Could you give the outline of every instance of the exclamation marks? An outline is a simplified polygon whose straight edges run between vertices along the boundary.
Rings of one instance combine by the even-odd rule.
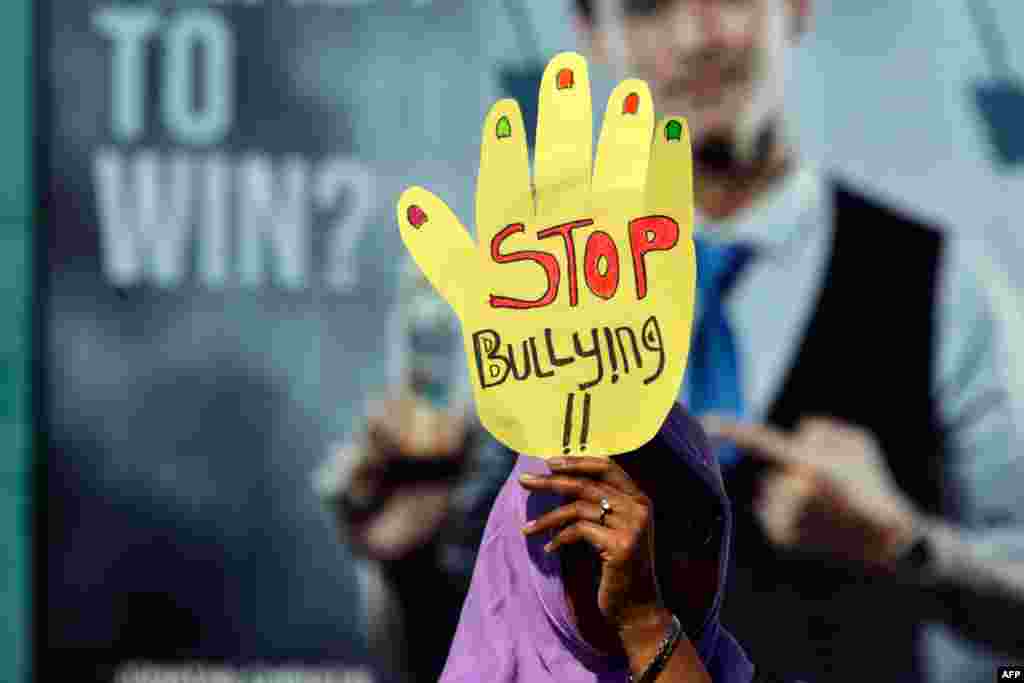
[[[614,385],[619,380],[618,370],[618,366],[615,348],[615,341],[611,329],[605,326],[604,331],[611,366],[612,374],[611,380]]]
[[[572,412],[574,400],[574,393],[568,394],[563,433],[563,454],[568,454],[572,427]]]
[[[589,393],[584,394],[584,402],[581,433],[581,443],[580,450],[585,452],[589,429],[590,407],[591,398]]]
[[[574,393],[569,393],[567,399],[562,443],[563,447],[563,454],[568,454],[570,451],[570,443],[572,432],[574,397]],[[591,397],[589,393],[584,394],[580,441],[580,452],[585,451],[589,433],[590,409]]]

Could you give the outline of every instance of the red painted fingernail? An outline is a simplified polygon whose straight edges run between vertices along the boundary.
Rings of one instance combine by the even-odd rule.
[[[637,93],[630,93],[625,99],[623,105],[623,114],[637,114],[639,106],[639,97]]]
[[[428,220],[425,212],[419,207],[415,205],[410,205],[407,210],[407,218],[410,224],[417,228],[421,227]]]
[[[557,89],[562,90],[572,88],[574,85],[574,75],[572,70],[568,68],[564,68],[558,71],[556,85],[557,83]]]

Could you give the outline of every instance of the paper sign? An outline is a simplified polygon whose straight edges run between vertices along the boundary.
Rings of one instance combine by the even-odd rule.
[[[695,272],[691,150],[686,122],[678,116],[655,122],[649,86],[638,80],[623,80],[611,95],[593,165],[591,96],[586,61],[576,53],[560,53],[548,64],[541,83],[532,178],[521,114],[515,100],[499,100],[485,118],[476,199],[476,242],[445,203],[423,188],[409,187],[399,199],[397,215],[403,241],[425,276],[457,313],[460,320],[477,411],[485,428],[514,451],[544,458],[565,454],[610,456],[638,449],[656,435],[678,394],[688,354],[694,304]]]

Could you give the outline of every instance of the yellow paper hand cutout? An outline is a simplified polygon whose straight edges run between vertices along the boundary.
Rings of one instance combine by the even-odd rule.
[[[516,101],[500,100],[485,119],[476,200],[476,244],[447,205],[422,187],[407,188],[398,202],[398,220],[403,240],[422,272],[460,317],[476,405],[482,423],[495,437],[515,451],[543,458],[569,453],[607,457],[639,448],[656,434],[678,394],[689,349],[695,289],[691,149],[685,120],[671,116],[654,125],[652,97],[644,81],[623,80],[610,96],[592,173],[592,108],[586,61],[576,53],[560,53],[548,64],[541,83],[532,187],[525,131]]]

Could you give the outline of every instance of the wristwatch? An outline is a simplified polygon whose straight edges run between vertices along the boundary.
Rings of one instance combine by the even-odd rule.
[[[935,552],[931,536],[925,527],[918,534],[907,550],[894,561],[893,566],[897,574],[918,581],[931,579],[934,567]]]
[[[910,569],[917,572],[925,571],[931,564],[934,555],[930,538],[927,534],[921,534],[911,546],[903,558],[905,565]]]

